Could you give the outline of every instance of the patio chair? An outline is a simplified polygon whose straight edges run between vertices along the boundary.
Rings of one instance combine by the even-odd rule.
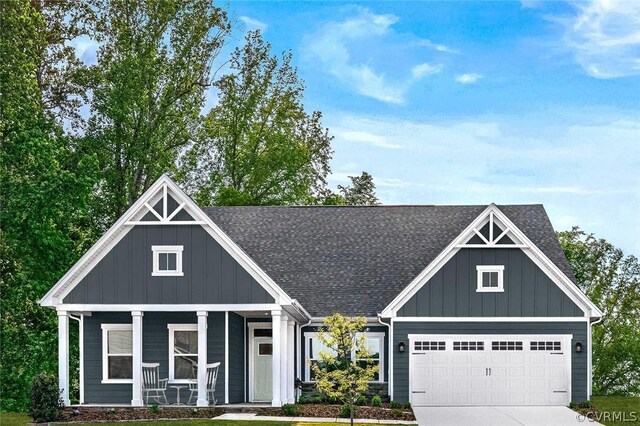
[[[219,361],[215,363],[207,364],[206,367],[206,394],[208,401],[214,405],[218,402],[215,398],[215,390],[220,363]],[[189,398],[188,404],[191,404],[191,402],[195,395],[197,401],[198,384],[196,379],[196,381],[189,382],[190,397]]]
[[[168,378],[160,379],[159,376],[159,363],[142,363],[142,374],[143,378],[142,385],[143,398],[146,397],[146,404],[148,405],[150,396],[155,399],[158,403],[162,403],[161,396],[164,400],[164,404],[168,404],[165,391],[167,390]]]

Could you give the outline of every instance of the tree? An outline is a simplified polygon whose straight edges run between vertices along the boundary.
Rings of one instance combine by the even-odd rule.
[[[572,230],[558,233],[558,237],[580,287],[603,312],[603,321],[593,327],[593,379],[594,393],[602,395],[637,395],[640,391],[640,263],[635,256],[625,256],[623,252],[605,240],[596,238],[593,234],[587,234],[575,226]]]
[[[292,53],[284,53],[280,58],[271,55],[271,46],[263,41],[259,31],[247,33],[245,46],[235,49],[230,60],[230,72],[214,83],[219,92],[218,103],[207,115],[199,136],[182,159],[180,179],[199,204],[208,205],[266,205],[307,204],[325,187],[331,155],[330,143],[332,138],[322,126],[320,112],[306,113],[302,103],[304,85],[297,75],[297,70],[291,65]]]
[[[88,238],[82,224],[87,220],[88,206],[97,171],[95,158],[89,155],[80,160],[75,157],[61,129],[44,109],[38,77],[48,41],[42,29],[46,22],[28,0],[13,0],[0,3],[0,56],[3,62],[0,68],[0,225],[0,294],[0,320],[2,351],[0,355],[0,381],[3,410],[25,410],[28,400],[29,383],[38,370],[56,372],[57,359],[51,349],[57,345],[56,314],[38,307],[37,301],[78,257],[78,250]]]
[[[99,20],[97,37],[101,42],[97,64],[92,71],[92,91],[91,112],[83,145],[84,152],[98,152],[102,178],[98,190],[101,199],[96,204],[95,216],[104,219],[99,226],[103,229],[115,221],[161,174],[175,169],[175,162],[179,152],[191,141],[194,129],[199,126],[206,93],[213,79],[212,67],[230,29],[225,12],[208,0],[169,0],[163,1],[106,0],[98,2]]]
[[[375,185],[373,181],[373,177],[364,170],[360,176],[348,176],[351,181],[351,186],[346,186],[338,185],[338,194],[330,190],[326,189],[318,200],[319,204],[328,205],[378,205],[380,203],[375,193]]]
[[[332,353],[319,352],[319,362],[310,366],[315,376],[317,389],[329,397],[337,399],[350,406],[350,419],[353,426],[355,406],[358,399],[368,388],[370,382],[374,377],[379,368],[377,364],[361,361],[370,358],[370,354],[366,341],[366,317],[349,318],[337,313],[324,319],[323,325],[318,331],[317,337]],[[354,354],[358,360],[352,358]]]

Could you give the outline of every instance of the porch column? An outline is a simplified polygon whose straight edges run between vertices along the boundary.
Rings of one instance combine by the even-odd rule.
[[[143,311],[132,311],[132,335],[133,345],[132,368],[132,395],[131,406],[143,406],[144,404],[142,396],[142,359],[143,337],[142,327]]]
[[[281,351],[281,370],[280,397],[282,403],[286,403],[288,399],[287,391],[288,383],[288,341],[287,324],[289,319],[287,315],[283,315],[281,321],[281,347],[280,345]]]
[[[198,323],[198,368],[197,373],[198,388],[197,407],[207,407],[209,404],[207,397],[206,369],[207,359],[207,323],[208,311],[197,311]],[[228,368],[225,364],[225,371]]]
[[[59,387],[62,392],[62,397],[65,405],[70,405],[69,394],[69,347],[68,343],[69,339],[69,319],[67,311],[57,311],[58,319],[58,371]]]
[[[281,310],[275,310],[271,312],[272,318],[272,407],[281,407],[281,358]]]
[[[287,323],[287,375],[286,373],[287,381],[286,389],[287,395],[287,402],[291,404],[295,403],[295,383],[294,358],[295,354],[294,335],[294,330],[295,322],[290,319]]]

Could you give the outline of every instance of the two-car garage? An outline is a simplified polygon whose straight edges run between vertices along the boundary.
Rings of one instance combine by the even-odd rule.
[[[415,406],[535,405],[567,405],[571,395],[571,335],[481,335],[409,334],[409,401]]]

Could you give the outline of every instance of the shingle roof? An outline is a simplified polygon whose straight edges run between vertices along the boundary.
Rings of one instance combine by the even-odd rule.
[[[314,316],[323,316],[336,312],[352,315],[376,316],[455,238],[476,218],[485,210],[487,206],[384,206],[288,207],[211,207],[203,209],[289,296],[296,299]],[[561,270],[574,279],[543,206],[539,205],[498,206]]]

